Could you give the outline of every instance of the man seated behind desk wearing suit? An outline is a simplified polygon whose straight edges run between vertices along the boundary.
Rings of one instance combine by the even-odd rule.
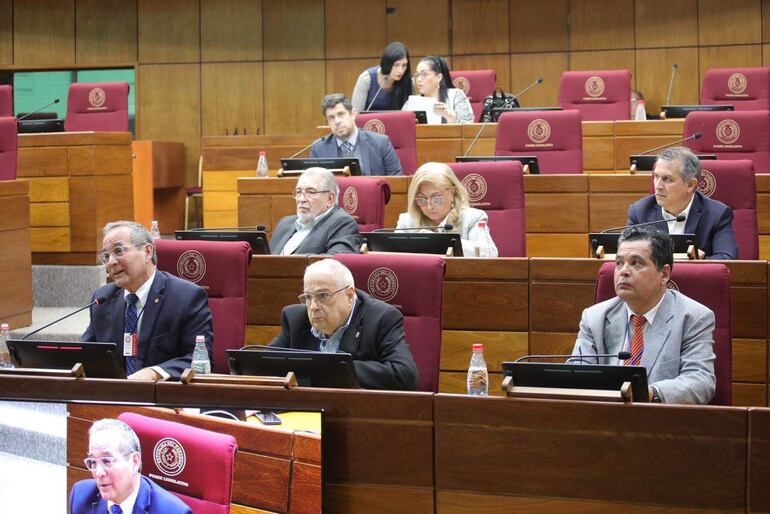
[[[396,308],[355,288],[353,276],[348,268],[335,259],[325,259],[309,265],[304,272],[304,292],[299,296],[300,304],[286,306],[282,312],[282,329],[269,346],[328,352],[347,352],[353,356],[356,373],[361,387],[371,389],[414,390],[418,383],[418,371],[404,334],[403,316]]]
[[[314,143],[311,148],[310,158],[332,158],[341,157],[358,158],[360,163],[363,175],[403,175],[402,167],[399,159],[388,136],[364,130],[359,130],[355,124],[356,112],[348,98],[341,94],[331,94],[324,97],[322,104],[322,111],[331,129],[331,134]]]
[[[716,318],[711,310],[680,293],[667,288],[673,265],[673,243],[668,235],[649,226],[628,228],[621,236],[615,264],[614,279],[616,297],[583,310],[579,333],[572,354],[586,356],[627,351],[632,354],[630,359],[621,363],[615,358],[586,359],[590,363],[641,365],[647,369],[651,400],[670,403],[706,404],[714,397],[716,381],[714,370],[713,333]]]
[[[147,380],[178,379],[183,371],[191,366],[196,336],[204,335],[212,364],[213,329],[207,294],[201,287],[157,269],[157,258],[155,246],[149,232],[141,225],[132,221],[115,221],[104,226],[103,250],[99,256],[113,282],[100,287],[94,294],[94,298],[104,297],[104,302],[90,308],[90,324],[81,338],[82,341],[115,342],[125,359],[124,363],[129,379]]]
[[[298,214],[282,218],[275,227],[270,243],[271,253],[277,255],[310,254],[358,253],[361,244],[358,225],[352,216],[336,205],[339,194],[339,187],[333,174],[324,168],[314,167],[306,170],[300,175],[294,194]]]
[[[700,258],[732,260],[737,258],[738,252],[737,244],[732,226],[733,213],[729,207],[702,194],[697,188],[701,173],[700,161],[689,149],[682,147],[668,148],[659,154],[653,172],[655,193],[636,202],[629,207],[627,225],[631,225],[659,220],[654,226],[672,234],[696,234]],[[682,213],[687,218],[681,222],[671,221],[666,224],[665,220],[673,220]]]
[[[133,513],[166,514],[192,514],[192,510],[177,497],[166,491],[148,478],[141,475],[141,449],[138,437],[130,426],[118,419],[102,419],[93,423],[89,431],[89,446],[88,455],[84,461],[86,468],[91,471],[93,478],[79,481],[73,487],[70,494],[69,513],[74,514],[129,514]]]

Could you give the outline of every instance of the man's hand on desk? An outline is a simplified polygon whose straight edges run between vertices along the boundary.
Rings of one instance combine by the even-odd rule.
[[[150,367],[139,370],[132,374],[127,377],[130,380],[136,380],[155,381],[162,380],[162,376]]]

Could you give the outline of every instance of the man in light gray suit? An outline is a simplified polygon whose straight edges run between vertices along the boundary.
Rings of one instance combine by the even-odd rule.
[[[643,365],[647,370],[651,402],[706,404],[714,397],[716,382],[714,371],[713,333],[716,318],[711,310],[678,292],[667,288],[673,265],[673,243],[668,235],[649,226],[628,228],[620,237],[614,275],[616,297],[593,306],[584,310],[573,354],[582,356],[629,351],[632,357],[627,361],[619,362],[617,358],[599,358],[600,363]]]
[[[331,134],[321,139],[312,145],[310,153],[310,158],[330,158],[343,157],[358,158],[360,163],[363,175],[403,175],[402,166],[388,136],[364,130],[358,130],[355,124],[356,113],[347,97],[341,94],[329,94],[322,100],[322,111],[331,129]]]
[[[333,174],[326,169],[317,167],[305,170],[299,177],[294,194],[297,207],[296,215],[283,217],[277,224],[270,243],[271,253],[279,255],[309,254],[358,253],[361,244],[358,226],[353,217],[336,205],[339,194],[339,187]]]

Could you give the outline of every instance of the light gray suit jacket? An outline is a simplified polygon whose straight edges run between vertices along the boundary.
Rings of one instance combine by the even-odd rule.
[[[313,254],[358,253],[361,245],[361,239],[357,223],[349,214],[335,205],[330,213],[319,221],[293,253],[294,255]],[[283,217],[278,223],[271,238],[270,245],[271,254],[280,255],[286,243],[296,231],[295,223],[297,215]]]
[[[389,136],[359,129],[357,143],[361,154],[360,163],[363,175],[403,175],[401,163],[393,147]],[[311,145],[310,158],[333,158],[338,157],[338,149],[335,137],[332,133]]]
[[[649,385],[655,385],[664,403],[706,404],[713,398],[716,385],[714,370],[713,334],[715,319],[712,310],[676,291],[667,290],[652,325],[644,332],[645,345],[641,363],[647,370]],[[627,319],[626,305],[620,298],[616,297],[583,310],[580,329],[572,354],[588,355],[622,352],[626,337]],[[617,358],[598,359],[600,364],[618,364]]]

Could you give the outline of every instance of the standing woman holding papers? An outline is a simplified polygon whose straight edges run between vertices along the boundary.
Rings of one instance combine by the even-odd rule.
[[[415,83],[420,95],[411,95],[402,110],[417,111],[426,111],[428,124],[457,123],[472,123],[474,119],[472,108],[469,100],[463,91],[452,87],[449,67],[443,57],[427,56],[416,66]]]
[[[470,207],[467,191],[447,164],[429,161],[421,166],[412,178],[408,192],[408,212],[400,214],[396,230],[425,227],[425,232],[443,232],[446,224],[452,224],[452,231],[460,234],[464,256],[472,257],[478,255],[482,256],[497,257],[499,252],[493,241],[487,224],[488,218],[486,211]]]
[[[411,70],[408,51],[405,45],[399,42],[393,42],[386,47],[381,58],[380,66],[374,66],[362,72],[358,78],[353,91],[352,100],[352,105],[358,112],[372,110],[399,110],[412,93]]]

